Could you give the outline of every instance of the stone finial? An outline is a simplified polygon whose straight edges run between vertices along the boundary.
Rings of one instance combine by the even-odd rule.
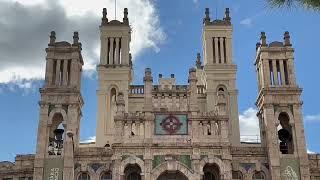
[[[107,14],[107,10],[108,9],[104,8],[103,9],[102,16],[103,14],[102,19],[102,25],[109,23],[108,22]]]
[[[55,31],[51,31],[50,38],[50,39],[49,45],[54,45],[55,43],[56,38],[56,34]]]
[[[261,46],[267,46],[266,37],[266,36],[265,32],[261,32],[260,41]]]
[[[209,8],[205,8],[205,18],[203,19],[203,23],[206,24],[210,23],[210,19],[209,15],[210,13],[209,12]]]
[[[128,25],[129,24],[128,13],[128,9],[126,8],[124,8],[124,14],[123,23]]]
[[[225,15],[224,19],[225,21],[230,22],[231,20],[230,14],[230,10],[231,9],[227,8],[225,10]]]
[[[164,76],[161,74],[159,74],[158,77],[161,78]]]
[[[284,45],[287,46],[292,46],[291,42],[290,41],[290,35],[288,31],[287,30],[284,34]]]
[[[175,75],[173,74],[171,74],[171,78],[175,78]]]
[[[201,67],[201,57],[200,53],[197,53],[196,64],[196,66],[199,70]]]
[[[79,44],[79,33],[76,31],[75,30],[73,37],[73,45],[75,45]]]
[[[146,68],[145,70],[145,74],[144,81],[153,81],[152,73],[150,68]]]

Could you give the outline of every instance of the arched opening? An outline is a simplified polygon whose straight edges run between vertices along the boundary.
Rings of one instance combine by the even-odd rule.
[[[265,174],[263,173],[265,172],[259,171],[255,171],[252,178],[254,180],[265,180],[266,178]]]
[[[62,155],[64,137],[65,133],[64,127],[62,123],[63,121],[63,117],[61,113],[55,113],[52,119],[52,123],[50,129],[49,139],[48,148],[48,154],[51,155]]]
[[[243,178],[242,173],[239,171],[232,171],[232,179],[235,180],[242,180]]]
[[[220,180],[220,172],[219,167],[215,164],[207,164],[203,167],[203,171],[204,175],[203,176],[203,180]]]
[[[179,171],[167,171],[163,173],[156,179],[159,180],[188,180],[188,178],[183,174]]]
[[[110,172],[106,172],[102,173],[102,174],[100,178],[100,180],[112,180],[112,172],[108,171]]]
[[[125,180],[141,180],[141,168],[136,164],[131,165],[131,164],[127,166],[124,171],[125,176]]]
[[[78,177],[78,180],[90,180],[90,176],[89,173],[85,172],[81,173],[80,173]]]
[[[280,123],[278,129],[278,137],[280,142],[279,143],[279,148],[282,154],[293,154],[294,148],[293,149],[292,132],[292,128],[290,124],[289,123],[289,117],[287,113],[283,112],[281,114],[280,112],[278,119]]]

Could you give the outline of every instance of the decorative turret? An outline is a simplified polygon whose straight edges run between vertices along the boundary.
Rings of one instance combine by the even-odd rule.
[[[55,31],[51,31],[49,44],[47,45],[51,46],[55,44],[56,36],[56,35]]]
[[[127,8],[124,9],[123,22],[115,19],[109,21],[107,17],[107,9],[104,8],[102,14],[102,21],[100,27],[100,38],[101,42],[100,59],[100,63],[98,67],[99,86],[98,93],[98,106],[101,110],[98,110],[98,115],[96,137],[96,142],[97,146],[102,147],[108,144],[112,145],[115,140],[114,138],[116,134],[114,117],[116,113],[116,101],[118,93],[121,92],[125,103],[124,110],[128,113],[128,100],[129,86],[132,80],[133,74],[132,65],[132,61],[130,53],[131,29],[129,25],[128,12]]]
[[[287,46],[292,46],[291,42],[290,41],[290,35],[288,31],[287,30],[284,34],[284,45]]]

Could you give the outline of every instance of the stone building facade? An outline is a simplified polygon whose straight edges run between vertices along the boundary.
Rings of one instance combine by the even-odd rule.
[[[311,180],[320,179],[320,155],[314,154],[308,155],[306,149],[302,113],[301,89],[296,83],[294,64],[294,50],[290,41],[290,33],[284,32],[284,41],[267,43],[265,32],[261,33],[260,41],[256,46],[256,57],[254,61],[258,82],[258,94],[256,104],[259,110],[258,115],[261,132],[259,143],[245,143],[240,141],[236,79],[237,65],[233,62],[232,47],[232,26],[229,9],[226,9],[224,19],[210,20],[209,9],[205,10],[202,35],[203,49],[203,63],[198,53],[194,67],[189,68],[188,85],[176,85],[174,74],[169,77],[164,77],[159,73],[158,85],[154,84],[151,69],[146,67],[142,85],[132,85],[133,71],[130,51],[131,31],[128,15],[128,10],[124,9],[123,21],[114,20],[108,21],[107,10],[103,9],[102,21],[100,27],[101,50],[100,62],[97,67],[99,86],[97,92],[98,100],[96,142],[83,144],[79,142],[81,111],[83,104],[81,93],[81,77],[83,62],[78,32],[74,33],[73,42],[56,42],[55,32],[51,32],[50,41],[46,50],[46,72],[44,86],[40,90],[38,138],[36,155],[17,155],[15,162],[0,162],[0,179],[5,180],[41,180],[45,179],[68,180],[169,180],[229,180],[234,179]]]

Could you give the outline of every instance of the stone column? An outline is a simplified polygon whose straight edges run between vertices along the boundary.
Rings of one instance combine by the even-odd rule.
[[[299,157],[300,167],[301,179],[308,180],[310,179],[309,164],[308,156],[307,154],[305,142],[304,129],[303,121],[302,120],[301,105],[296,104],[294,105],[293,106],[293,114],[295,119],[294,120],[294,128],[296,136],[296,141],[293,142],[297,144],[293,147],[298,148],[294,150],[296,151]]]
[[[153,109],[153,105],[152,88],[153,79],[150,67],[145,69],[144,86],[144,108],[143,106],[144,111],[152,111]]]
[[[47,128],[48,118],[48,110],[49,106],[40,104],[40,109],[38,130],[37,141],[37,146],[35,158],[34,163],[34,176],[33,174],[34,180],[42,180],[43,178],[44,162],[45,156],[46,158],[47,149],[46,145],[49,138],[47,132],[48,126]]]
[[[218,42],[219,38],[218,37],[214,37],[216,38],[212,38],[214,39],[215,49],[214,48],[215,54],[215,63],[220,63],[219,60],[220,57],[219,56]]]
[[[56,86],[60,85],[60,80],[61,82],[60,75],[60,70],[61,60],[57,60],[56,67],[56,72],[55,76],[56,74],[55,83]]]
[[[189,109],[192,113],[193,115],[197,115],[195,114],[194,113],[199,110],[198,109],[197,88],[197,84],[196,69],[194,68],[190,68],[189,71],[189,76],[188,80],[189,84],[189,92],[190,96],[189,103]]]
[[[274,85],[277,86],[279,85],[278,80],[278,75],[277,71],[276,62],[275,60],[272,60],[272,65],[273,73]]]
[[[266,126],[267,149],[269,161],[271,176],[273,180],[280,180],[280,160],[278,142],[277,131],[275,125],[274,119],[276,119],[274,116],[274,107],[271,105],[266,104],[264,109],[263,110],[264,122]]]
[[[63,86],[67,86],[68,84],[68,78],[69,80],[67,68],[68,68],[68,60],[64,60],[62,61],[63,63],[63,78],[62,76],[63,80],[63,84],[62,82]]]
[[[47,59],[46,64],[46,74],[45,81],[47,86],[50,86],[56,82],[52,82],[53,80],[53,59]]]

